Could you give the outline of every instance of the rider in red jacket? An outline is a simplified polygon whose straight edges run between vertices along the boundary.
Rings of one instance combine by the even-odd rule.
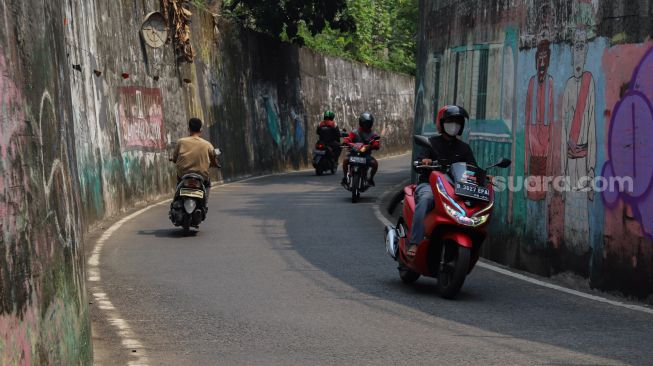
[[[334,120],[336,115],[331,110],[327,110],[324,114],[324,119],[318,126],[316,132],[319,137],[319,141],[323,142],[325,144],[330,148],[335,160],[337,162],[341,154],[340,139],[340,131],[337,124]]]
[[[374,138],[380,136],[372,130],[374,122],[374,118],[371,113],[365,112],[359,117],[359,129],[350,133],[349,136],[344,139],[344,144],[357,143],[362,143],[370,145],[372,150],[380,150],[380,140]],[[369,154],[369,163],[371,170],[368,180],[368,185],[373,187],[375,186],[374,177],[378,170],[378,161]],[[347,176],[349,160],[347,154],[343,161],[343,170],[344,176],[342,182],[343,186],[347,184]]]

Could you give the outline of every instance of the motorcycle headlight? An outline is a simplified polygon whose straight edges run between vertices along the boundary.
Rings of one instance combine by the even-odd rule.
[[[189,214],[192,214],[195,210],[197,206],[196,200],[188,199],[184,201],[184,207],[185,211]]]
[[[457,222],[462,225],[468,226],[475,227],[485,224],[489,218],[489,214],[477,217],[468,217],[457,210],[448,205],[449,204],[444,203],[444,206],[449,216],[453,218]]]
[[[439,194],[449,202],[449,204],[457,209],[457,212],[463,216],[466,216],[465,210],[450,196],[449,196],[443,183],[440,177],[438,177],[438,179],[436,183],[436,187]]]

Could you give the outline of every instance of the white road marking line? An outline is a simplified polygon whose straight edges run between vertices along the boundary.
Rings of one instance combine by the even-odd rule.
[[[130,357],[129,365],[148,365],[149,361],[143,345],[136,338],[136,336],[126,321],[122,319],[117,310],[99,284],[101,279],[99,267],[101,251],[104,245],[114,232],[115,232],[128,221],[141,214],[151,209],[167,202],[167,200],[146,207],[120,220],[107,229],[97,241],[94,249],[88,261],[88,281],[92,284],[90,289],[95,302],[98,308],[103,311],[107,320],[115,329],[121,340],[123,347],[129,351]]]
[[[478,262],[478,266],[492,271],[537,285],[543,287],[551,289],[576,296],[595,301],[629,309],[646,313],[653,314],[653,309],[645,306],[636,305],[613,300],[564,287],[539,280],[517,273],[493,265],[486,262]]]
[[[539,286],[565,293],[590,300],[649,314],[653,314],[653,309],[645,306],[638,305],[621,302],[571,289],[550,283],[539,280],[517,273],[508,270],[488,263],[484,260],[483,262],[479,261],[477,265],[482,268],[507,276],[517,279]],[[391,190],[383,194],[374,205],[373,209],[374,213],[378,220],[386,226],[395,226],[383,214],[380,207],[381,202],[393,191]]]
[[[129,362],[128,365],[148,365],[149,360],[142,344],[137,340],[135,335],[126,321],[122,319],[116,309],[100,286],[101,277],[99,268],[101,252],[108,239],[127,222],[153,208],[170,202],[170,198],[154,203],[123,218],[115,223],[100,236],[88,260],[87,277],[88,282],[93,283],[91,286],[91,291],[97,305],[105,314],[108,322],[116,329],[117,333],[121,339],[121,344],[126,348],[132,350],[139,350],[139,352],[130,354],[137,359]],[[238,184],[271,177],[289,175],[296,173],[308,172],[314,169],[304,169],[301,170],[257,176],[247,178],[226,183],[219,183],[212,186],[211,190],[217,190],[221,188],[226,188],[234,186],[238,188]],[[387,157],[379,160],[399,158],[408,154]]]

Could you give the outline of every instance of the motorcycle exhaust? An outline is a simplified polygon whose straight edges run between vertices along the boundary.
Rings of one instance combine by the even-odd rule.
[[[393,227],[388,225],[385,229],[386,235],[385,237],[387,254],[391,257],[396,260],[398,252],[399,246],[399,236],[397,230]]]

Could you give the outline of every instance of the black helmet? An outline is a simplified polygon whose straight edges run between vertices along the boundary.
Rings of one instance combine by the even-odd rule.
[[[324,112],[324,120],[333,120],[335,119],[335,115],[333,111],[329,110],[328,110]]]
[[[465,125],[466,120],[469,119],[469,115],[467,111],[463,108],[459,106],[453,105],[448,105],[441,108],[438,113],[438,119],[437,124],[439,133],[443,133],[445,121],[449,121],[453,120],[457,122],[462,125],[458,134],[459,136],[462,135]]]
[[[360,116],[359,121],[359,126],[366,130],[370,130],[372,127],[374,123],[374,117],[371,113],[367,112],[365,112]]]

